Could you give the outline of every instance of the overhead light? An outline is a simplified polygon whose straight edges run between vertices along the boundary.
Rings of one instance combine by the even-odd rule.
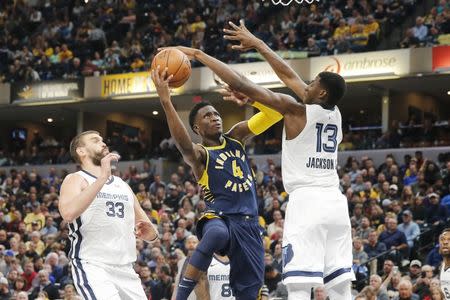
[[[155,111],[152,112],[152,114],[156,116],[157,114],[158,116],[159,112],[155,110]]]
[[[447,90],[447,95],[450,95],[450,89],[448,92]]]
[[[47,118],[47,122],[50,123],[52,123],[54,121],[53,118]]]

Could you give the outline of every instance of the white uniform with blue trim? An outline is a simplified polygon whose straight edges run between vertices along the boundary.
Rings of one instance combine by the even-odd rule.
[[[232,294],[231,288],[229,280],[230,268],[229,262],[225,263],[221,261],[214,256],[207,271],[207,276],[209,288],[210,299],[219,300],[234,300],[235,298]]]
[[[445,298],[445,300],[450,300],[450,268],[445,269],[445,262],[443,262],[441,266],[440,275],[440,286]]]
[[[136,260],[136,240],[134,232],[135,221],[134,204],[134,196],[128,185],[120,177],[112,176],[110,180],[105,184],[89,207],[73,222],[69,224],[71,247],[69,254],[72,264],[72,274],[75,286],[79,294],[85,299],[146,299],[139,277],[135,272],[132,265]],[[75,174],[83,177],[90,185],[95,182],[96,177],[84,171],[80,171]]]
[[[306,105],[306,126],[298,136],[288,141],[283,130],[282,153],[282,172],[285,190],[289,193],[289,202],[287,206],[283,240],[283,280],[285,284],[294,283],[300,283],[323,284],[331,286],[346,280],[354,280],[354,275],[352,269],[352,251],[351,228],[346,197],[339,191],[339,179],[337,173],[337,148],[342,139],[341,120],[341,115],[338,108],[326,109],[319,105]]]

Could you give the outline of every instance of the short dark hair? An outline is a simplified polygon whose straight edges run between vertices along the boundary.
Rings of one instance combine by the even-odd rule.
[[[450,227],[448,227],[444,229],[439,236],[440,239],[445,233],[446,233],[450,232]]]
[[[327,103],[331,106],[336,105],[343,97],[346,91],[346,83],[342,76],[338,74],[331,72],[325,72],[327,71],[319,73],[320,83],[322,87],[326,90],[328,95],[327,99]]]
[[[191,109],[189,116],[189,122],[191,129],[195,132],[193,128],[198,111],[202,108],[208,106],[212,106],[212,104],[208,101],[202,101],[198,103]]]
[[[73,138],[70,144],[70,153],[72,157],[77,163],[81,163],[80,159],[76,151],[76,150],[78,147],[83,146],[82,138],[86,135],[91,134],[99,134],[99,132],[92,130],[88,130],[90,131],[85,131],[79,134]]]

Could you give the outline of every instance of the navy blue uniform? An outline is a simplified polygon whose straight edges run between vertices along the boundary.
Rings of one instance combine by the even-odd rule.
[[[201,240],[203,226],[208,219],[221,218],[227,225],[230,237],[229,245],[221,253],[230,256],[230,284],[237,299],[256,299],[264,279],[264,250],[261,235],[261,228],[258,222],[258,210],[256,196],[256,182],[246,153],[241,143],[224,135],[224,140],[222,145],[214,147],[204,147],[207,153],[207,160],[205,170],[199,182],[205,193],[205,200],[208,211],[199,221],[197,225],[197,234]]]

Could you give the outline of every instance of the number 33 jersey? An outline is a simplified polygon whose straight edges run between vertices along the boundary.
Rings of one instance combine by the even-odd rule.
[[[332,187],[339,188],[339,179],[337,173],[337,156],[338,146],[342,139],[341,120],[341,115],[337,105],[332,109],[326,109],[319,105],[314,104],[312,105],[306,105],[306,125],[300,134],[293,139],[287,140],[285,130],[283,130],[282,153],[282,173],[285,190],[290,193],[299,188],[308,187],[314,187],[323,188]]]
[[[225,214],[238,214],[256,216],[257,212],[256,192],[254,176],[246,153],[241,143],[227,136],[223,135],[223,141],[222,145],[211,147],[204,147],[207,154],[207,158],[204,171],[201,178],[198,182],[205,193],[204,198],[208,209]]]
[[[69,224],[71,247],[69,254],[70,259],[77,259],[108,264],[123,265],[136,261],[135,238],[134,230],[135,226],[134,196],[128,185],[120,177],[112,176],[97,194],[94,200],[88,208],[76,220]],[[76,173],[84,178],[90,186],[97,178],[83,170]]]

